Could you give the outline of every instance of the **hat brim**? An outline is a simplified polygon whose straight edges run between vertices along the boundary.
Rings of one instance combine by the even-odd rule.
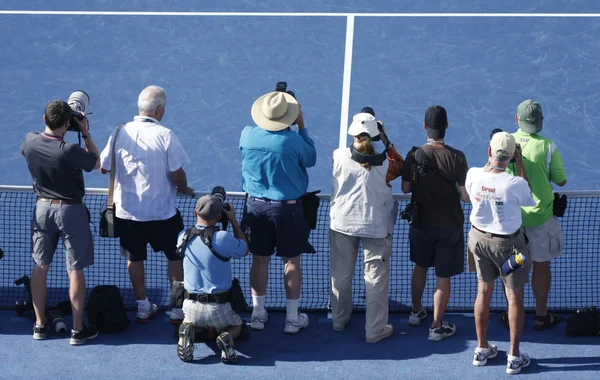
[[[299,113],[299,107],[296,99],[292,96],[282,91],[287,103],[287,112],[283,117],[277,120],[270,120],[262,114],[262,106],[266,97],[273,93],[267,93],[256,100],[253,105],[251,111],[251,115],[254,122],[260,127],[268,131],[279,131],[288,127],[294,123],[298,117]]]
[[[520,129],[525,132],[528,133],[532,134],[537,133],[542,130],[541,124],[540,122],[538,126],[538,123],[532,123],[524,121],[519,120],[518,123]]]
[[[353,136],[357,136],[361,134],[362,133],[367,133],[372,138],[378,136],[380,133],[377,127],[365,127],[361,122],[357,121],[353,121],[350,126],[348,130],[348,135]]]

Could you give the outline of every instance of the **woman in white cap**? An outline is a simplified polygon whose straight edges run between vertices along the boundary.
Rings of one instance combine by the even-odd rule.
[[[392,335],[394,329],[388,322],[388,292],[393,229],[397,212],[397,204],[393,198],[391,187],[386,182],[390,161],[387,155],[387,150],[378,154],[372,142],[380,133],[375,118],[372,114],[364,112],[354,116],[348,132],[354,139],[350,147],[338,149],[333,152],[333,188],[330,205],[330,229],[329,234],[330,256],[331,290],[330,298],[334,331],[343,331],[351,316],[352,310],[352,283],[360,241],[364,249],[364,276],[366,288],[366,342],[374,343]],[[381,137],[387,148],[393,148],[383,133]]]

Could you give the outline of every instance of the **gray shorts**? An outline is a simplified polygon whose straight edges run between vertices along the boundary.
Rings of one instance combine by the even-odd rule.
[[[205,328],[212,327],[219,331],[230,326],[238,326],[242,325],[242,321],[238,314],[233,310],[229,302],[221,304],[215,303],[199,303],[201,302],[186,299],[183,304],[184,322],[192,322],[196,327]]]
[[[564,244],[564,238],[561,225],[556,217],[552,217],[552,218],[540,226],[534,227],[525,227],[525,232],[529,240],[529,248],[531,257],[534,262],[547,262],[561,255]]]
[[[52,204],[45,200],[38,200],[34,209],[34,213],[31,223],[32,253],[32,258],[37,265],[47,265],[51,264],[59,239],[63,240],[67,270],[71,271],[83,269],[94,264],[94,248],[92,235],[89,224],[89,213],[84,204]]]
[[[488,234],[484,233],[471,227],[468,237],[468,249],[473,259],[478,277],[479,281],[492,282],[500,275],[506,288],[513,289],[523,287],[529,280],[529,275],[532,265],[532,261],[529,256],[528,245],[523,231],[511,238],[492,237]],[[502,266],[510,257],[513,253],[513,246],[527,258],[521,267],[508,275],[504,275],[502,271]]]

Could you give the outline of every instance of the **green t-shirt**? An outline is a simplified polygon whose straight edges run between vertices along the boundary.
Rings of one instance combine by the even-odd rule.
[[[524,167],[532,189],[533,196],[536,202],[536,206],[532,207],[522,207],[522,224],[526,227],[536,227],[541,225],[553,217],[553,212],[554,192],[551,182],[558,183],[562,182],[566,180],[566,174],[562,158],[555,144],[551,139],[545,138],[537,134],[530,134],[519,130],[513,134],[516,141],[521,147]],[[518,170],[515,164],[510,164],[506,170],[513,175],[518,175]]]

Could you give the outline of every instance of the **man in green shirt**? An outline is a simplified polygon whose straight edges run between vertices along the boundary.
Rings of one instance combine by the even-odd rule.
[[[544,330],[552,327],[560,322],[560,317],[546,310],[551,281],[550,261],[561,255],[564,243],[564,239],[561,226],[553,212],[554,194],[552,183],[562,187],[568,182],[562,158],[555,143],[549,138],[543,137],[538,133],[542,130],[543,116],[541,106],[539,102],[527,99],[519,105],[515,119],[519,127],[518,131],[513,134],[516,141],[520,146],[524,164],[536,205],[532,207],[522,207],[522,223],[530,245],[530,255],[533,262],[532,287],[536,302],[535,330]],[[511,164],[506,171],[512,174],[517,174],[515,165]]]

